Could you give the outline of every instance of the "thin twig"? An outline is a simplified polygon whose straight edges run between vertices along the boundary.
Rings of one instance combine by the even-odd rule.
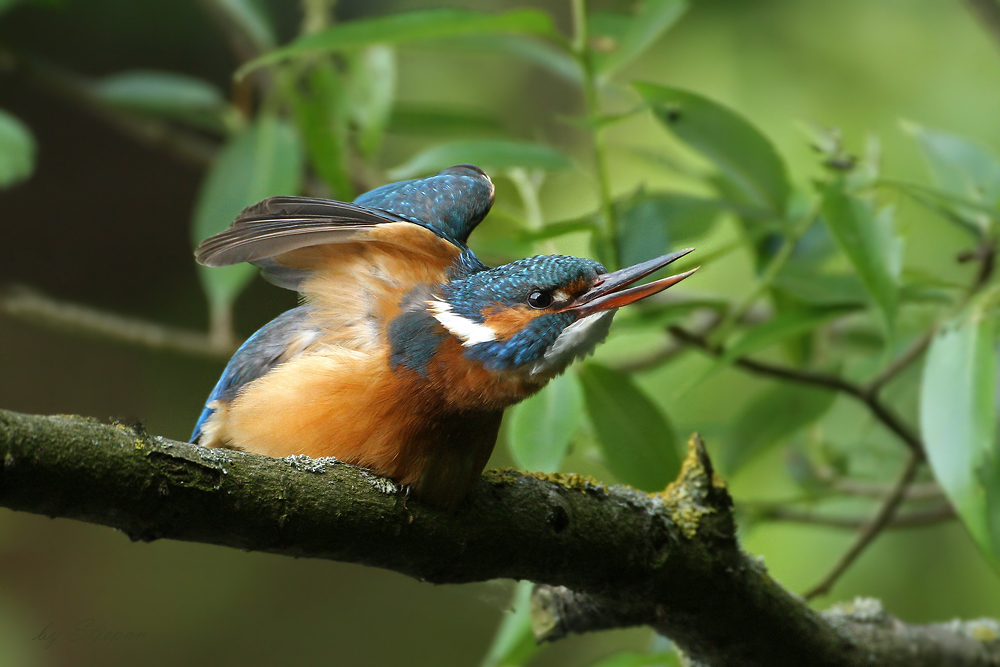
[[[188,130],[170,122],[137,114],[131,114],[114,109],[97,98],[90,87],[90,80],[33,58],[5,51],[3,55],[11,61],[18,72],[23,73],[30,84],[37,86],[40,90],[77,105],[124,135],[152,148],[162,151],[181,161],[203,169],[210,164],[218,150],[220,142],[197,132]]]
[[[872,521],[866,517],[828,515],[810,510],[803,510],[781,506],[775,506],[754,514],[754,518],[762,520],[791,522],[850,529],[858,529],[866,527]],[[944,503],[930,509],[915,511],[893,517],[883,528],[888,529],[906,528],[930,525],[954,519],[956,516],[953,508],[950,504]]]
[[[645,370],[666,363],[685,350],[687,346],[680,344],[673,340],[667,339],[656,348],[646,351],[642,356],[633,358],[614,364],[614,368],[622,372],[630,373]]]
[[[640,356],[632,358],[613,364],[614,369],[624,372],[637,372],[657,367],[668,362],[688,347],[678,343],[673,336],[667,336],[664,341],[654,348],[646,351]],[[722,310],[707,305],[696,311],[694,315],[705,317],[695,328],[694,334],[702,336],[706,340],[713,330],[723,321]],[[754,325],[762,323],[771,318],[773,314],[769,308],[761,306],[756,306],[745,312],[739,324]],[[665,300],[670,300],[669,295]]]
[[[862,527],[854,542],[823,580],[803,595],[807,601],[827,593],[840,577],[893,519],[897,510],[904,499],[907,489],[915,477],[924,458],[915,451],[910,454],[905,467],[891,494],[887,497],[876,516]]]
[[[660,347],[651,350],[640,356],[615,364],[614,368],[623,372],[635,372],[658,366],[666,362],[684,350],[688,346],[672,338],[667,338]],[[708,310],[703,322],[694,333],[699,336],[705,337],[723,320],[719,311]]]
[[[963,0],[970,10],[976,17],[993,40],[995,45],[1000,49],[1000,4],[994,0]]]
[[[220,147],[219,141],[206,138],[194,132],[183,129],[171,123],[156,119],[118,112],[92,104],[84,104],[89,110],[112,127],[128,137],[153,149],[162,151],[180,161],[199,168],[206,168],[211,165]]]
[[[822,482],[828,485],[836,494],[880,499],[885,497],[892,492],[892,487],[886,484],[861,480],[840,477],[826,466],[814,469],[813,474]],[[937,481],[911,484],[906,491],[906,500],[930,500],[944,497],[943,492]]]
[[[884,368],[863,387],[863,392],[870,396],[874,396],[903,370],[922,355],[929,346],[937,330],[932,328],[919,337],[911,347]]]
[[[909,447],[915,453],[923,458],[923,445],[919,437],[889,408],[877,396],[869,395],[862,388],[835,375],[775,365],[746,358],[738,358],[732,363],[736,366],[757,374],[824,388],[839,392],[853,397],[865,404],[877,419]],[[722,356],[726,350],[720,346],[714,344],[679,326],[671,326],[667,330],[680,341],[699,348],[716,357]]]
[[[989,238],[984,240],[972,251],[959,255],[958,259],[960,263],[975,261],[979,262],[979,267],[969,291],[970,297],[983,288],[991,279],[995,269],[997,248],[996,239]]]
[[[155,350],[169,351],[193,356],[226,359],[236,350],[233,344],[218,345],[207,333],[168,326],[104,311],[86,306],[52,299],[29,289],[21,287],[0,295],[0,312],[10,317],[57,329],[96,336],[109,340],[131,344]]]

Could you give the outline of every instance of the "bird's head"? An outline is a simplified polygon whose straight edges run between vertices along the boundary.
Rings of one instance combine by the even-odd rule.
[[[587,355],[606,338],[612,318],[618,308],[664,290],[687,277],[693,270],[635,287],[629,286],[690,252],[686,249],[610,273],[597,261],[564,255],[535,256],[490,269],[475,272],[447,283],[440,297],[427,303],[436,320],[466,348],[465,356],[478,362],[491,371],[522,375],[541,384],[560,373],[574,360]]]

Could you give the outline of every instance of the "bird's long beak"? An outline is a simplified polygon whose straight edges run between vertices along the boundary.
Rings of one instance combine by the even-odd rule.
[[[564,310],[576,312],[582,317],[601,311],[617,308],[631,303],[664,290],[676,284],[694,273],[699,267],[686,272],[627,289],[623,288],[664,267],[691,252],[695,248],[689,248],[672,253],[610,273],[599,275],[593,287],[577,299]]]

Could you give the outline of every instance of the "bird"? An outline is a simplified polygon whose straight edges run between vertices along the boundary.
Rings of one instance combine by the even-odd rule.
[[[333,457],[391,479],[415,498],[436,506],[453,507],[462,501],[481,476],[496,442],[504,409],[532,395],[575,360],[589,354],[607,335],[616,309],[665,289],[691,275],[695,269],[638,286],[629,286],[692,251],[691,247],[611,273],[595,260],[563,255],[537,255],[492,268],[480,261],[467,244],[470,233],[485,218],[494,201],[494,185],[486,173],[473,165],[456,165],[429,177],[387,184],[363,194],[352,203],[297,196],[273,196],[245,209],[227,229],[203,241],[194,253],[198,262],[211,268],[250,261],[270,283],[299,292],[303,301],[256,331],[234,354],[207,400],[190,442],[280,457],[303,454],[313,458]]]

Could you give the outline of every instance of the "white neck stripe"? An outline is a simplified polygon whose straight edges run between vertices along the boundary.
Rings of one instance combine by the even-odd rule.
[[[487,325],[479,323],[453,312],[449,303],[435,299],[427,302],[428,307],[434,312],[434,318],[453,335],[462,341],[463,346],[468,347],[478,344],[496,340],[496,333]]]

